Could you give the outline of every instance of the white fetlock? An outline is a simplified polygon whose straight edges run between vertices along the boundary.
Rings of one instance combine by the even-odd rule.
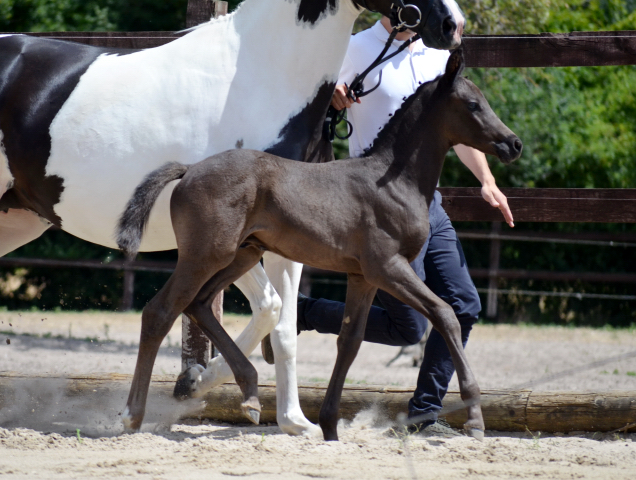
[[[201,372],[198,378],[197,385],[197,392],[192,394],[194,398],[198,398],[202,396],[213,388],[224,383],[232,382],[234,380],[234,376],[222,356],[217,356],[208,363],[208,367]]]
[[[187,368],[185,371],[180,374],[175,385],[174,396],[179,399],[194,398],[201,396],[200,389],[200,385],[202,381],[202,375],[205,371],[205,367],[197,364]]]
[[[136,430],[132,428],[132,418],[128,407],[126,407],[122,414],[121,418],[124,429],[124,433],[134,433],[137,431]]]
[[[294,415],[288,416],[282,415],[277,419],[278,425],[281,431],[289,435],[300,436],[305,436],[315,438],[322,438],[322,431],[320,427],[307,420],[302,413],[299,415]]]

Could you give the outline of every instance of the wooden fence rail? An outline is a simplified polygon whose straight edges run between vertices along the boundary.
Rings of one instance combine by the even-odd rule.
[[[631,65],[636,64],[636,31],[618,31],[616,32],[575,32],[560,34],[546,33],[535,35],[500,35],[494,36],[468,35],[464,36],[466,67],[486,67],[495,68],[518,67],[557,67]],[[90,45],[117,48],[150,48],[162,45],[175,39],[182,34],[173,32],[45,32],[27,34],[29,35],[73,41]],[[188,26],[193,26],[209,18],[204,16],[198,21],[188,21]]]

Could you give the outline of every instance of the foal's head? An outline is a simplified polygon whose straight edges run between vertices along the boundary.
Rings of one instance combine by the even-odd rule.
[[[440,78],[433,98],[435,114],[434,120],[442,126],[444,136],[450,142],[449,147],[459,144],[463,144],[477,149],[485,153],[496,156],[504,163],[509,163],[517,159],[521,154],[523,144],[519,138],[498,118],[479,89],[469,80],[460,75],[465,65],[461,49],[453,52],[448,61],[444,75]]]

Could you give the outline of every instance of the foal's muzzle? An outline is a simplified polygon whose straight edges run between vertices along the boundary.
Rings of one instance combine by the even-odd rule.
[[[495,143],[495,150],[498,157],[503,164],[508,164],[515,160],[519,158],[522,152],[523,144],[521,140],[515,135],[514,135],[502,141]]]

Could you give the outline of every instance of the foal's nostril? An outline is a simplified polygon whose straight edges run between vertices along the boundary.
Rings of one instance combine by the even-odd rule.
[[[457,26],[456,22],[453,20],[452,16],[449,15],[443,20],[442,25],[442,32],[444,36],[452,36],[456,33]]]
[[[523,148],[523,144],[521,140],[517,138],[513,143],[514,148],[517,153],[521,152],[522,148]]]

